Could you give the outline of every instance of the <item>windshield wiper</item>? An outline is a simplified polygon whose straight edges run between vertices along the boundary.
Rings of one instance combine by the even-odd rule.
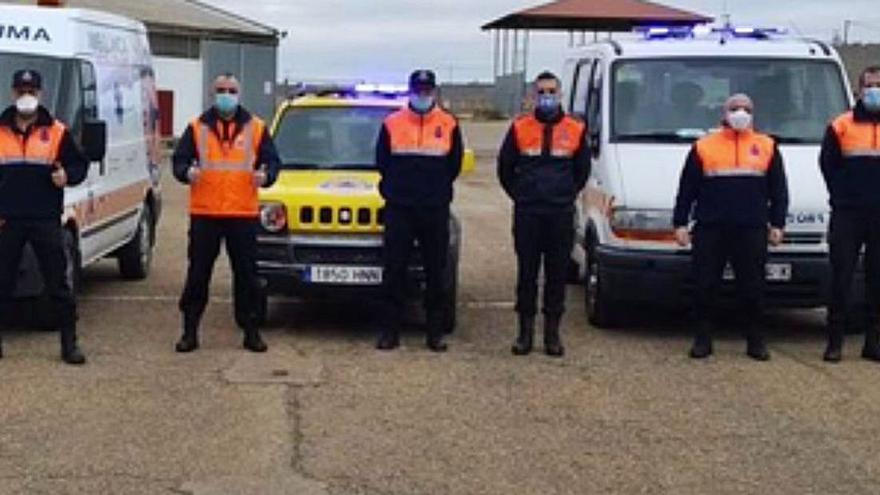
[[[771,136],[777,143],[782,144],[815,144],[817,141],[800,137],[782,136],[771,134]]]
[[[634,133],[622,134],[617,134],[616,139],[620,141],[646,141],[644,140],[667,142],[692,142],[700,136],[698,136],[682,133],[666,131],[661,131],[657,132]]]
[[[286,162],[282,164],[282,169],[293,169],[312,170],[321,168],[316,164],[312,163],[292,162]]]
[[[335,169],[352,170],[373,170],[377,168],[375,164],[357,163],[338,163],[329,168]]]

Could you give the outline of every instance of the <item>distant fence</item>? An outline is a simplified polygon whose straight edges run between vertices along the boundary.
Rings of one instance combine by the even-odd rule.
[[[841,55],[847,70],[854,92],[858,87],[858,76],[866,67],[874,65],[880,65],[880,44],[852,44],[848,45],[841,45],[835,47]]]

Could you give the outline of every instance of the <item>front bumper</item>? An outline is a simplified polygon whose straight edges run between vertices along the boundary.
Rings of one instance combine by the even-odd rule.
[[[690,252],[683,251],[651,251],[599,246],[597,252],[603,293],[614,300],[665,306],[684,306],[690,303],[694,290]],[[831,270],[827,255],[822,253],[788,253],[772,252],[768,257],[768,263],[789,263],[792,267],[792,280],[784,282],[768,281],[765,287],[765,302],[767,307],[792,308],[808,308],[824,306],[827,302],[830,288]],[[857,301],[863,299],[863,272],[860,268],[854,287]],[[733,296],[735,292],[734,281],[724,281],[722,296]]]
[[[257,270],[269,293],[293,295],[362,295],[366,293],[380,293],[381,284],[365,285],[344,285],[310,282],[309,272],[313,266],[344,266],[382,268],[382,244],[381,237],[371,236],[333,236],[259,235],[258,243]],[[424,289],[425,275],[418,250],[414,248],[410,264],[408,281],[410,292],[419,293]]]

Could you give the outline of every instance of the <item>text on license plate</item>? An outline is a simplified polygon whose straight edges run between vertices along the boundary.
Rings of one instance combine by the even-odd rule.
[[[767,281],[777,281],[786,282],[791,280],[792,276],[792,265],[788,263],[769,263],[765,265],[766,270],[766,274],[765,276]],[[735,276],[732,266],[728,264],[725,268],[723,274],[724,280],[734,280]]]
[[[378,267],[336,266],[321,265],[319,266],[312,266],[307,269],[308,282],[320,284],[361,285],[380,285],[382,282],[383,269]]]

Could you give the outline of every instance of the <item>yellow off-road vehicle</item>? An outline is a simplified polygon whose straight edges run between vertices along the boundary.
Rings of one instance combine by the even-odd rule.
[[[399,88],[370,84],[350,87],[316,88],[290,98],[280,105],[271,126],[271,132],[283,164],[278,180],[272,187],[261,191],[260,233],[258,237],[258,271],[266,286],[261,307],[263,321],[268,317],[268,297],[272,294],[303,296],[361,296],[377,295],[383,279],[382,258],[383,202],[378,189],[380,178],[375,161],[375,145],[384,117],[407,104]],[[446,279],[448,316],[445,326],[447,333],[455,330],[456,300],[461,233],[460,221],[452,214]],[[416,245],[410,268],[412,292],[415,299],[424,291],[424,272]],[[468,149],[464,156],[463,171],[474,169],[474,153]]]

